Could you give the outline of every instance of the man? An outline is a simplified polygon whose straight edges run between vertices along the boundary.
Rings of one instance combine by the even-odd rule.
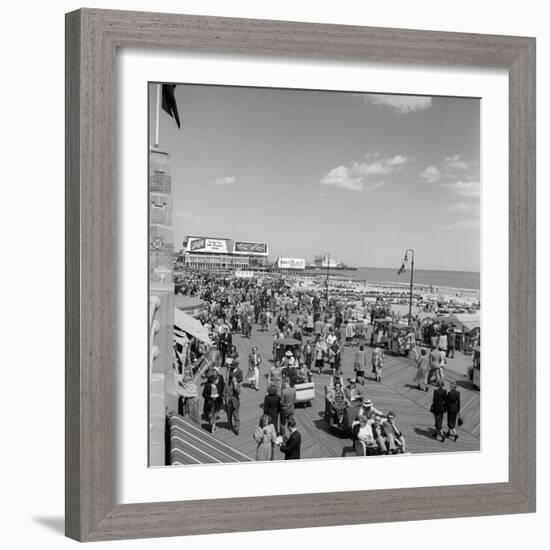
[[[445,349],[441,346],[438,347],[439,357],[439,363],[437,368],[436,369],[436,379],[439,383],[439,381],[443,382],[444,378],[444,368],[446,364],[446,353]]]
[[[259,316],[259,322],[261,326],[261,331],[264,332],[268,330],[268,321],[267,314],[265,310],[266,309],[262,309]]]
[[[337,337],[334,333],[334,330],[331,326],[329,329],[329,332],[326,338],[327,345],[330,347],[331,346],[337,341]]]
[[[309,373],[311,373],[314,352],[313,347],[309,338],[303,346],[303,358],[305,366]]]
[[[223,398],[225,386],[223,378],[214,369],[214,373],[209,378],[204,387],[202,395],[204,399],[204,408],[203,413],[205,420],[207,420],[210,426],[211,433],[215,433],[216,429],[216,425],[218,418],[218,414],[223,405]]]
[[[364,397],[362,390],[357,386],[356,379],[351,378],[349,385],[345,389],[346,398],[353,404],[357,404],[357,402],[362,402]]]
[[[384,430],[380,415],[376,414],[372,420],[368,420],[372,431],[373,438],[376,444],[379,454],[388,454],[388,449],[385,431]]]
[[[375,415],[378,415],[382,417],[385,417],[384,413],[376,408],[373,404],[372,400],[365,397],[361,406],[358,412],[358,416],[364,415],[368,420],[373,420]]]
[[[231,383],[232,378],[236,378],[239,384],[242,383],[243,377],[243,373],[239,366],[239,362],[229,356],[226,360],[226,365],[228,369],[227,374],[227,383]]]
[[[382,428],[387,439],[388,450],[393,454],[400,452],[401,453],[405,453],[405,442],[402,433],[395,423],[395,414],[393,411],[389,411],[387,415],[387,420],[382,423]]]
[[[300,459],[301,436],[296,427],[296,422],[293,416],[288,417],[288,426],[290,434],[289,437],[283,445],[281,449],[284,453],[285,457],[285,460],[289,460]]]
[[[451,388],[447,395],[447,422],[448,428],[447,437],[454,436],[454,441],[458,440],[458,435],[456,429],[456,421],[460,411],[460,393],[457,389],[457,381],[452,381],[450,388]]]
[[[221,359],[221,364],[224,364],[228,350],[230,349],[229,334],[230,334],[229,330],[225,331],[224,327],[227,327],[221,321],[218,327],[218,349],[220,353]]]
[[[323,332],[324,325],[323,321],[319,318],[315,321],[314,326],[314,332],[315,336],[320,338]]]
[[[241,384],[243,377],[242,371],[238,366],[238,362],[232,360],[228,376],[228,382],[226,386],[226,407],[229,429],[233,431],[237,435],[239,434],[240,420],[240,400]]]
[[[446,440],[442,430],[443,418],[447,408],[447,392],[444,387],[444,384],[441,380],[438,384],[438,388],[433,393],[433,399],[431,409],[431,411],[434,416],[435,425],[434,440],[440,435],[442,443]]]
[[[440,357],[440,353],[437,347],[431,349],[429,357],[429,363],[428,384],[438,383],[437,374],[439,367]]]
[[[284,436],[286,423],[289,418],[294,415],[295,409],[295,404],[296,392],[295,388],[290,385],[289,379],[285,377],[283,384],[283,388],[281,392],[280,417],[280,427],[281,435]]]
[[[456,345],[456,334],[453,328],[451,327],[448,332],[447,347],[448,352],[447,353],[447,358],[452,359],[454,358],[454,354]]]

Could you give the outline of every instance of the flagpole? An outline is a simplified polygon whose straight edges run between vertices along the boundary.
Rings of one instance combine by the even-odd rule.
[[[159,132],[160,116],[161,94],[161,84],[157,84],[156,107],[155,130],[154,148],[159,148]]]

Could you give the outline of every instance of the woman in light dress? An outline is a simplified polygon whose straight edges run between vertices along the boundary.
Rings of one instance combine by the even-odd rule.
[[[254,438],[257,444],[256,453],[256,461],[269,461],[273,460],[275,443],[277,436],[274,426],[270,422],[270,417],[265,413],[260,419],[259,425],[256,428],[254,434]]]
[[[427,353],[425,348],[421,348],[420,355],[416,358],[417,372],[415,377],[413,380],[413,384],[417,385],[418,389],[425,391],[428,391],[428,366]]]
[[[346,344],[352,344],[355,337],[355,328],[353,320],[350,318],[347,323],[345,330],[345,340]]]

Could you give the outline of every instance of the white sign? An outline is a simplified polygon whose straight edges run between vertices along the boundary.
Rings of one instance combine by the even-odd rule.
[[[245,278],[249,279],[254,277],[254,273],[253,271],[237,270],[235,272],[235,277],[238,278]]]
[[[228,253],[228,244],[227,240],[221,239],[214,239],[203,237],[189,237],[187,244],[186,251],[191,253],[200,252],[223,253]]]
[[[295,258],[279,257],[277,263],[279,269],[305,269],[306,264],[305,259],[301,258]]]

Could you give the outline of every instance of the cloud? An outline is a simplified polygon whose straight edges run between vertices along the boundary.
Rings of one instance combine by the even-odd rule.
[[[354,191],[374,190],[381,187],[387,183],[384,181],[369,181],[372,176],[383,176],[402,169],[402,167],[411,160],[403,155],[396,155],[387,159],[377,160],[370,163],[362,163],[354,162],[346,166],[341,165],[329,171],[320,181],[320,185],[328,185]],[[367,154],[365,158],[378,158],[379,154]]]
[[[402,166],[409,162],[411,160],[407,157],[399,154],[391,158],[386,161],[387,166]]]
[[[445,158],[445,164],[448,168],[456,170],[465,170],[474,164],[473,163],[464,161],[461,154],[455,154],[457,155],[450,156]]]
[[[420,178],[421,177],[430,183],[434,183],[440,180],[441,174],[440,170],[436,167],[432,165],[428,167],[420,174]]]
[[[465,229],[470,229],[479,228],[480,222],[479,218],[471,218],[457,221],[449,224],[435,225],[431,227],[439,229],[448,229],[452,230]]]
[[[322,178],[320,182],[323,185],[328,185],[355,191],[362,191],[364,188],[364,177],[357,175],[353,167],[349,168],[344,166],[340,166],[333,169]]]
[[[464,212],[469,211],[475,208],[478,208],[478,204],[467,203],[463,202],[459,202],[452,204],[445,207],[445,210],[452,212]]]
[[[478,181],[454,181],[456,182],[443,183],[441,187],[447,188],[453,193],[463,197],[470,198],[478,198],[480,195],[480,185]]]
[[[236,184],[238,182],[237,181],[236,177],[232,176],[227,176],[225,177],[217,178],[217,179],[213,181],[213,185],[219,186]]]
[[[426,110],[432,106],[432,98],[429,97],[402,95],[386,95],[364,94],[362,96],[365,103],[369,103],[381,107],[388,107],[401,114],[405,114],[417,111]]]

